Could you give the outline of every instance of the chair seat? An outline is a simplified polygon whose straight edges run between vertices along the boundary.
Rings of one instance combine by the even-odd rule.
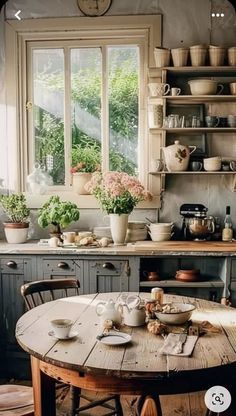
[[[12,385],[0,385],[0,415],[7,415],[9,410],[13,416],[13,410],[18,410],[20,411],[14,414],[25,416],[24,415],[34,414],[32,413],[33,407],[33,391],[32,387],[30,387],[19,385]]]

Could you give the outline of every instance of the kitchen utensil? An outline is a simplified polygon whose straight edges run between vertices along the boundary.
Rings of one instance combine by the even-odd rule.
[[[158,47],[154,48],[154,56],[156,67],[162,67],[169,66],[170,62],[170,49],[166,48],[156,48]]]
[[[179,270],[177,271],[175,276],[176,280],[183,281],[195,281],[199,280],[200,270],[198,269],[187,269],[183,270]]]
[[[175,325],[182,324],[189,320],[195,308],[196,307],[192,304],[188,303],[175,302],[170,303],[171,307],[175,308],[180,311],[178,312],[166,312],[168,313],[160,312],[155,312],[156,317],[163,323],[168,324]]]
[[[189,48],[174,48],[176,49],[171,49],[171,53],[173,62],[173,65],[176,67],[186,66],[187,64],[189,52]]]
[[[195,218],[190,218],[188,222],[188,228],[189,232],[195,240],[204,240],[212,234],[213,234],[215,230],[214,217],[212,216],[208,216],[204,218],[200,218],[194,217]]]
[[[236,47],[232,47],[228,48],[228,64],[231,66],[236,66]]]
[[[118,309],[118,306],[111,298],[107,303],[103,302],[99,302],[96,307],[96,312],[99,317],[100,315],[101,321],[102,324],[105,320],[109,320],[113,321],[114,324],[120,324],[122,318],[120,313]]]
[[[174,144],[166,147],[162,147],[163,153],[164,153],[165,161],[167,169],[169,172],[180,171],[186,171],[188,167],[190,156],[196,149],[196,146],[187,146],[180,144],[179,140],[175,140]]]
[[[194,66],[204,66],[205,64],[207,53],[207,47],[204,45],[195,45],[190,47],[190,51],[191,65]]]
[[[224,86],[223,85],[218,83],[217,81],[208,79],[196,79],[188,81],[188,82],[190,89],[192,95],[211,95],[220,94],[223,90]],[[218,88],[218,93],[217,91]]]

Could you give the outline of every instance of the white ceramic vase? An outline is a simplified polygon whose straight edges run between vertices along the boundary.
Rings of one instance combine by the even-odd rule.
[[[86,195],[90,193],[86,190],[85,191],[84,185],[91,180],[92,176],[92,173],[88,172],[78,172],[73,174],[73,191],[81,195]]]
[[[128,220],[129,214],[109,214],[110,219],[110,223],[111,233],[114,244],[115,245],[124,245],[124,244],[126,237],[127,230],[128,224]]]

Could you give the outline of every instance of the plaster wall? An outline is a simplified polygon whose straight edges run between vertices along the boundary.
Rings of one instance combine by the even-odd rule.
[[[123,15],[146,14],[154,14],[161,13],[163,17],[163,46],[171,48],[203,43],[212,44],[220,44],[226,46],[236,45],[236,15],[233,6],[226,0],[128,0],[113,0],[107,15],[117,15],[121,20]],[[163,196],[163,202],[158,217],[162,221],[174,221],[180,225],[179,208],[182,203],[201,203],[207,206],[210,214],[223,217],[225,212],[225,205],[231,205],[232,217],[236,228],[236,195],[232,190],[232,179],[220,176],[214,177],[200,177],[196,176],[187,178],[179,177],[168,177],[166,183],[166,190]],[[77,6],[76,0],[8,0],[8,1],[0,16],[0,97],[0,104],[4,110],[4,91],[3,87],[4,81],[3,75],[4,63],[4,35],[2,24],[4,19],[15,19],[14,13],[21,9],[22,19],[71,16],[82,16]],[[81,214],[81,218],[78,225],[81,230],[99,224],[108,224],[108,220],[99,212],[92,210],[83,210]],[[132,219],[142,220],[146,217],[156,221],[157,215],[156,210],[145,211],[137,209],[132,215]],[[35,227],[32,231],[33,237],[44,236],[45,232]],[[236,156],[236,144],[229,143],[228,148],[229,154]],[[223,18],[211,18],[211,12],[225,13]],[[0,124],[4,125],[4,112],[0,118]],[[216,144],[216,152],[219,145]],[[0,130],[4,132],[4,128]]]

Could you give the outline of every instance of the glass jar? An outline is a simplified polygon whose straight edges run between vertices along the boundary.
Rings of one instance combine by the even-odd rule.
[[[163,289],[158,287],[154,287],[153,289],[152,287],[151,294],[151,299],[157,301],[158,301],[159,304],[163,304],[163,299],[164,293]]]

